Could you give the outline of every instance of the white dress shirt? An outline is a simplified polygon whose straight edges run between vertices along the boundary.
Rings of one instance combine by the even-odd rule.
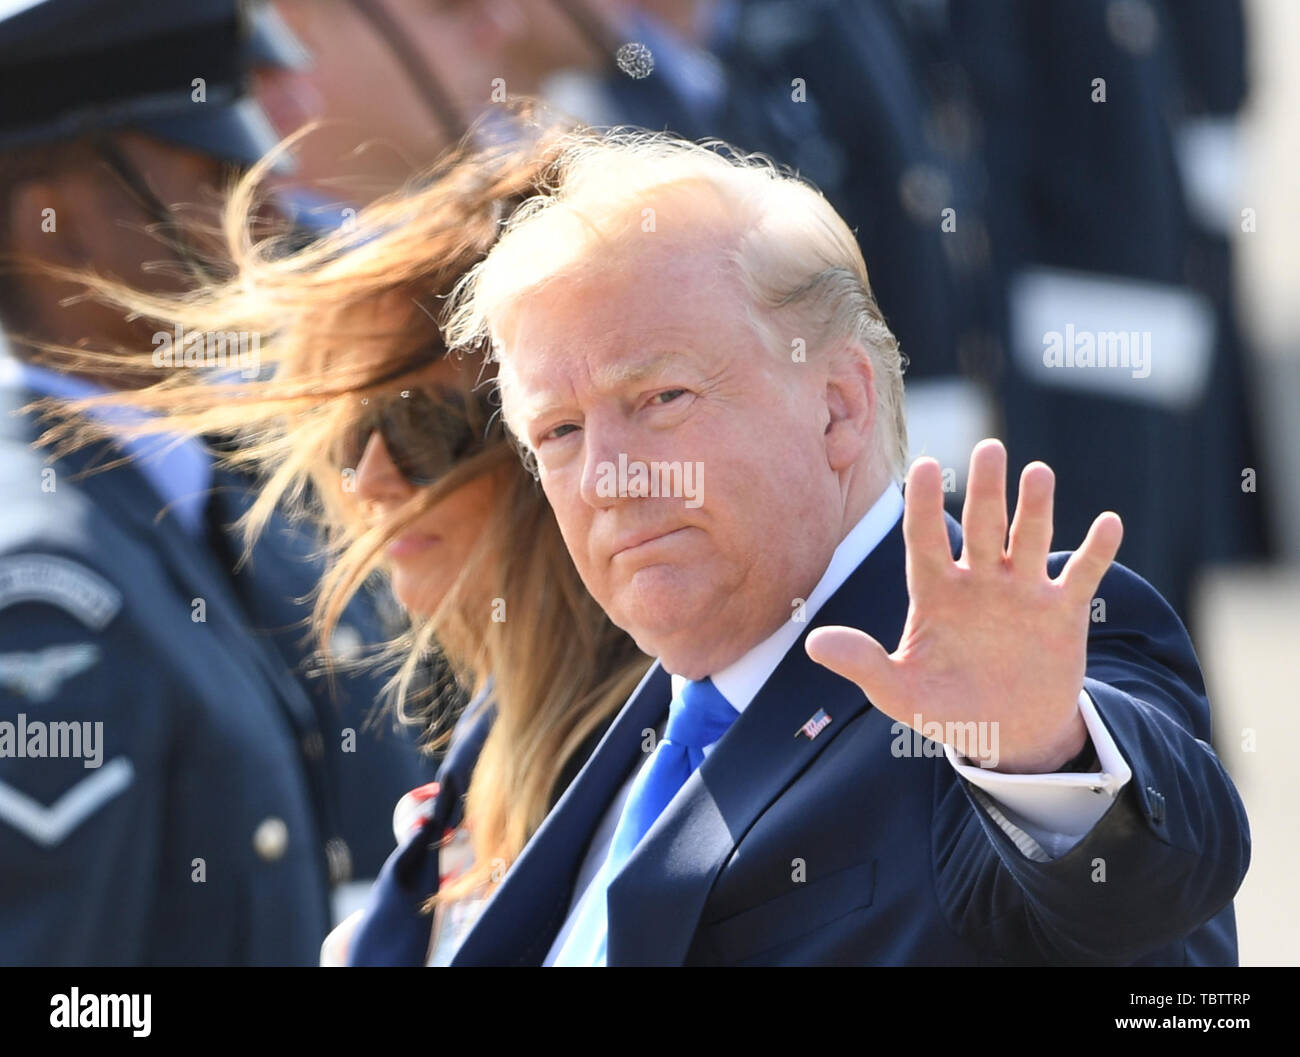
[[[1079,706],[1102,768],[1100,773],[1002,774],[964,763],[952,747],[945,745],[945,753],[952,766],[976,788],[976,798],[1025,856],[1039,862],[1059,857],[1080,841],[1105,812],[1116,795],[1132,774],[1087,694],[1080,691]],[[818,611],[883,540],[902,516],[904,504],[901,489],[892,483],[837,547],[827,568],[803,607],[776,631],[727,668],[711,675],[714,685],[740,713],[748,707]],[[542,964],[552,966],[579,917],[578,911],[591,899],[604,897],[605,888],[591,884],[607,858],[617,824],[636,776],[649,765],[650,753],[645,761],[632,772],[598,824],[578,874],[567,916]],[[679,675],[672,675],[673,695],[679,694],[687,681]],[[706,756],[715,746],[703,749]]]

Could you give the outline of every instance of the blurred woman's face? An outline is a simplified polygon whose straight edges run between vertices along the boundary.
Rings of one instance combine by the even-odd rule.
[[[501,499],[505,481],[502,472],[482,474],[458,488],[404,527],[400,535],[389,543],[386,554],[394,593],[403,607],[415,615],[429,615],[439,607],[486,529],[493,504]],[[398,468],[378,429],[370,435],[355,469],[355,492],[368,525],[374,526],[390,524],[395,516],[424,486],[412,484]],[[431,382],[449,382],[456,369],[445,362],[432,369]]]

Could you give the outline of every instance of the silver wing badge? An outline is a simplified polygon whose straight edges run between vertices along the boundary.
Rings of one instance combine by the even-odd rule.
[[[36,703],[41,703],[52,699],[65,681],[93,667],[101,657],[99,647],[91,643],[74,643],[50,647],[37,651],[0,654],[0,684]]]

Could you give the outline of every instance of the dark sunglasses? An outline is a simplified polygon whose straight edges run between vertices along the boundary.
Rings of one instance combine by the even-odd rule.
[[[354,469],[359,465],[371,436],[378,432],[395,467],[410,484],[422,487],[434,484],[460,462],[485,450],[500,428],[492,423],[491,409],[477,396],[466,397],[455,389],[414,386],[391,396],[363,398],[362,414],[347,435],[340,453],[344,466]]]

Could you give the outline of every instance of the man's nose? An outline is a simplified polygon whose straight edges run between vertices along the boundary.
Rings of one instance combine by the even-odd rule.
[[[623,498],[618,487],[619,456],[624,455],[630,464],[634,457],[627,447],[631,440],[627,430],[594,416],[589,416],[583,425],[584,460],[581,478],[581,497],[592,508],[604,508],[616,505]]]
[[[374,503],[398,503],[406,501],[414,493],[414,489],[398,470],[393,462],[380,433],[376,430],[369,437],[360,460],[355,468],[355,492],[362,501]]]

